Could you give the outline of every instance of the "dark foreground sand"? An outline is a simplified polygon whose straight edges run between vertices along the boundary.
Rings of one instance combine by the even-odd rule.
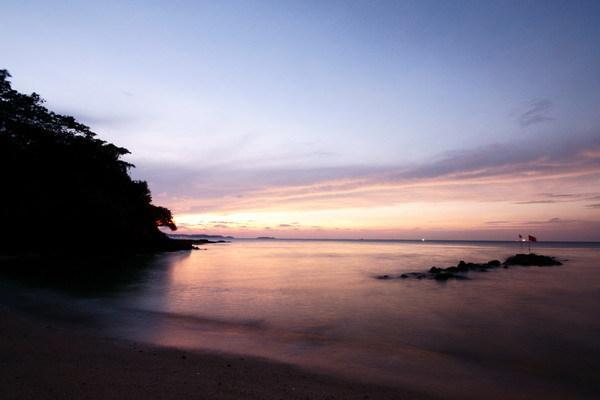
[[[288,365],[253,358],[184,351],[178,349],[162,348],[121,340],[100,337],[51,325],[0,305],[0,399],[266,399],[421,399],[427,396],[397,389],[365,384],[313,373]]]

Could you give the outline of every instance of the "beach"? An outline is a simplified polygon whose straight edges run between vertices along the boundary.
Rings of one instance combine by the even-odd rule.
[[[0,306],[0,399],[168,399],[351,399],[426,399],[430,397],[405,390],[355,382],[313,373],[288,365],[257,358],[189,351],[149,345],[130,341],[93,335],[43,322]]]

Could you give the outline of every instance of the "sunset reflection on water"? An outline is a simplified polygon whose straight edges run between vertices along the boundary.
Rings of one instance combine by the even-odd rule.
[[[552,376],[561,376],[559,384],[568,387],[578,382],[585,388],[594,386],[590,371],[574,373],[570,364],[582,359],[596,364],[600,351],[593,343],[600,329],[596,316],[600,314],[600,278],[597,273],[600,256],[599,248],[540,245],[539,252],[569,259],[564,266],[551,268],[522,267],[470,273],[470,280],[445,282],[392,279],[387,281],[375,279],[380,274],[398,275],[404,272],[425,270],[434,265],[450,266],[462,259],[478,262],[505,258],[520,251],[519,243],[431,243],[336,241],[248,241],[206,246],[206,250],[158,256],[154,261],[158,266],[144,280],[118,299],[119,307],[132,313],[127,322],[111,329],[118,334],[163,345],[254,355],[388,384],[401,384],[438,392],[450,378],[459,388],[461,383],[478,386],[501,396],[507,382],[546,394],[547,385]]]

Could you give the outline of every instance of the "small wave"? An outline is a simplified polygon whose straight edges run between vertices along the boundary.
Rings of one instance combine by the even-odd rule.
[[[191,323],[206,326],[218,327],[223,329],[232,328],[241,328],[257,330],[265,330],[265,325],[264,321],[259,319],[237,320],[229,320],[205,317],[191,314],[180,313],[176,313],[165,311],[131,308],[122,308],[123,311],[130,312],[172,320]]]

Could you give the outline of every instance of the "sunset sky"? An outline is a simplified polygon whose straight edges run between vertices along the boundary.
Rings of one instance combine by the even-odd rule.
[[[349,1],[136,1],[68,2],[3,0],[0,15],[0,67],[11,71],[13,86],[20,91],[41,93],[51,110],[76,116],[106,140],[130,149],[134,178],[148,180],[155,203],[172,209],[181,233],[208,233],[246,237],[490,239],[516,239],[517,234],[534,234],[541,240],[600,240],[600,1],[535,2]]]

